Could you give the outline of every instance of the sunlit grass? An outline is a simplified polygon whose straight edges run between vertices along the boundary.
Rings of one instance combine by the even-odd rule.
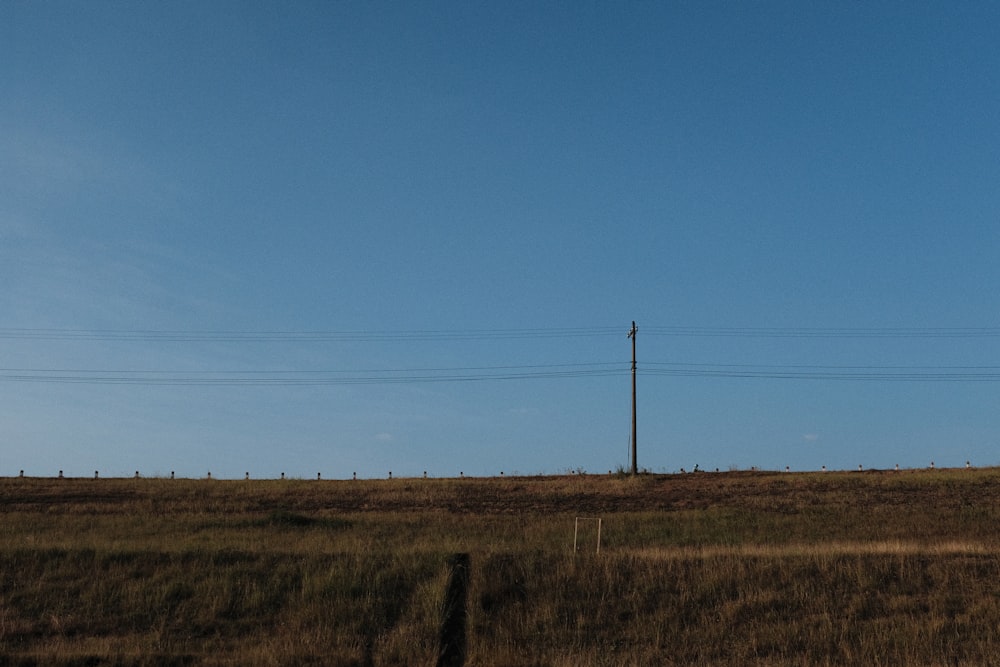
[[[472,572],[469,600],[469,665],[856,665],[994,664],[1000,655],[1000,474],[996,470],[813,474],[733,473],[674,476],[583,476],[478,480],[278,481],[0,479],[0,657],[11,664],[388,665],[433,664],[449,555],[470,553]],[[601,553],[593,524],[585,528],[578,553],[571,550],[576,516],[602,517]]]

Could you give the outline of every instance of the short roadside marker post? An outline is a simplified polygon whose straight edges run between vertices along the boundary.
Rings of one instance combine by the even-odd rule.
[[[601,541],[602,519],[598,517],[575,517],[574,536],[574,553],[578,552],[578,538],[580,521],[596,521],[597,523],[596,555],[600,553]]]

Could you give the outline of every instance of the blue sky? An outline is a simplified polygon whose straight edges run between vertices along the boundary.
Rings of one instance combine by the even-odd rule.
[[[1000,10],[993,3],[478,3],[14,2],[0,3],[0,421],[0,475],[168,474],[229,477],[421,475],[604,472],[629,464],[631,321],[639,325],[639,466],[658,472],[700,468],[840,469],[1000,464],[1000,327],[996,307],[1000,275]]]

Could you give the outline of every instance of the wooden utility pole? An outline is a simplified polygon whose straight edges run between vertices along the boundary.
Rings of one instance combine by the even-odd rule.
[[[636,444],[637,425],[636,410],[636,343],[637,327],[634,320],[628,336],[632,341],[632,364],[631,368],[632,382],[632,409],[631,413],[632,421],[631,450],[631,474],[636,475],[638,471],[637,467]]]

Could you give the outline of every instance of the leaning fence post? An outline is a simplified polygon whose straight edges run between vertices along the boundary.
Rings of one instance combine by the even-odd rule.
[[[597,536],[596,553],[599,554],[601,546],[602,518],[600,517],[576,517],[574,524],[574,531],[573,550],[575,554],[578,550],[578,541],[579,523],[581,520],[588,521],[595,521],[597,524]]]

